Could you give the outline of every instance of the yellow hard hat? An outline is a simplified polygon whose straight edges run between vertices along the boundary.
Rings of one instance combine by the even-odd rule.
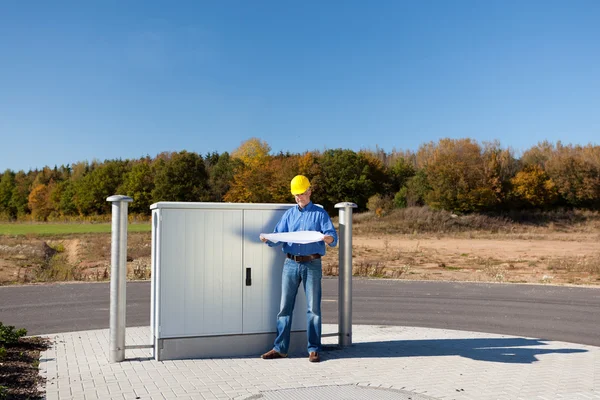
[[[302,194],[307,191],[310,187],[310,183],[307,177],[306,177],[302,175],[297,175],[292,179],[291,184],[291,192],[293,195],[297,195]]]

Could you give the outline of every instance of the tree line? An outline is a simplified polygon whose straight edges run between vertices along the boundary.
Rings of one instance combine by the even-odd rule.
[[[15,172],[9,169],[0,174],[0,220],[54,220],[67,217],[83,217],[109,214],[112,208],[105,198],[114,194],[125,194],[135,199],[129,206],[130,213],[148,215],[150,204],[160,201],[248,202],[257,203],[289,203],[293,201],[288,184],[297,173],[310,177],[313,188],[313,199],[332,213],[337,202],[348,201],[356,203],[359,211],[367,209],[382,213],[394,208],[424,205],[457,213],[494,212],[526,208],[549,209],[562,207],[600,209],[600,145],[577,146],[542,142],[527,150],[518,158],[512,149],[501,148],[498,142],[479,143],[472,139],[443,139],[421,145],[417,151],[399,151],[334,149],[321,151],[310,151],[300,154],[281,153],[273,155],[269,144],[255,137],[243,142],[234,152],[200,154],[187,151],[162,153],[153,158],[148,156],[133,160],[86,161],[58,167]]]

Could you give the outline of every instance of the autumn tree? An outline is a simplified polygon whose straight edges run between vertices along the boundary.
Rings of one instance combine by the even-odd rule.
[[[300,172],[300,163],[301,157],[296,155],[280,154],[272,158],[267,167],[271,177],[265,190],[268,191],[271,202],[280,203],[289,203],[294,201],[290,189],[290,183],[294,176],[305,173]]]
[[[28,197],[28,207],[33,218],[40,221],[46,221],[51,217],[56,217],[65,214],[61,207],[61,196],[65,187],[65,182],[70,176],[70,168],[63,166],[59,168],[55,165],[54,168],[46,167],[35,171],[36,174],[32,184],[32,189]]]
[[[39,183],[34,185],[28,197],[28,206],[31,211],[31,215],[34,220],[41,221],[47,221],[49,215],[51,214],[52,210],[49,199],[49,189],[47,184]]]
[[[491,191],[496,204],[505,207],[510,206],[507,201],[511,188],[511,180],[519,170],[521,166],[519,161],[515,158],[512,149],[502,149],[497,141],[492,142],[484,142],[482,152],[483,170],[484,180]]]
[[[600,208],[600,168],[589,158],[585,157],[582,146],[565,146],[558,142],[554,152],[550,158],[545,162],[545,171],[555,184],[558,192],[568,205],[575,207],[596,208]]]
[[[295,175],[304,175],[308,177],[311,177],[320,175],[321,167],[319,164],[318,159],[320,158],[320,154],[316,152],[307,151],[300,155],[298,159],[298,170]]]
[[[272,171],[268,166],[271,160],[270,152],[271,148],[266,142],[256,138],[251,138],[241,144],[230,156],[235,160],[237,160],[238,164],[235,169],[232,183],[228,191],[224,196],[224,200],[230,202],[267,203],[272,202],[271,194],[266,190],[272,178]]]
[[[422,148],[421,157],[424,165],[428,183],[431,188],[426,197],[427,204],[434,208],[457,212],[465,212],[480,211],[490,209],[499,203],[499,199],[492,186],[486,173],[485,163],[482,154],[482,150],[478,143],[469,139],[442,139],[436,144],[430,143]]]
[[[543,141],[534,146],[527,150],[523,153],[520,160],[523,166],[538,165],[544,169],[547,161],[552,158],[555,152],[555,145],[547,141]]]
[[[515,177],[511,179],[512,187],[512,193],[516,200],[518,205],[538,208],[551,206],[557,198],[557,193],[556,186],[541,167],[536,164],[527,166],[524,170],[518,172]]]

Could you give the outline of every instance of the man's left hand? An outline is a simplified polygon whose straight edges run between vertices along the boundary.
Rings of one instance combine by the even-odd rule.
[[[324,240],[325,243],[329,245],[330,244],[334,241],[334,238],[333,237],[329,235],[325,235],[323,240]]]

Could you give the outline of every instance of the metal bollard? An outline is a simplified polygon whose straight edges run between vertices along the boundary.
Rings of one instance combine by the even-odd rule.
[[[356,203],[346,202],[342,202],[335,205],[339,210],[339,218],[340,242],[339,256],[338,319],[338,344],[342,347],[352,345],[352,214],[353,208],[357,208]]]
[[[112,222],[111,253],[110,309],[109,355],[109,363],[122,362],[125,358],[126,285],[127,269],[126,270],[127,250],[128,203],[134,201],[131,197],[120,195],[114,195],[107,198],[107,201],[112,202]]]

